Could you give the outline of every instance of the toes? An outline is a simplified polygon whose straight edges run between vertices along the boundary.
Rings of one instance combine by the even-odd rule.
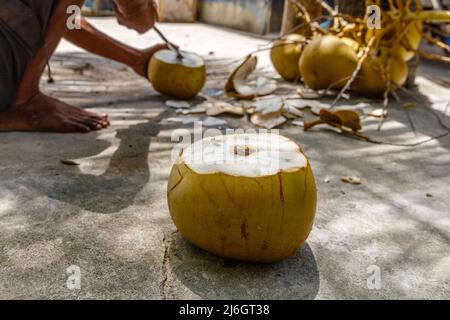
[[[81,115],[77,114],[77,115],[72,117],[72,119],[79,123],[80,123],[87,126],[92,130],[100,130],[109,126],[109,120],[91,116]]]
[[[104,128],[103,124],[100,122],[94,119],[90,118],[82,118],[80,117],[74,120],[81,125],[87,126],[90,130],[94,130],[96,131],[101,129]]]
[[[100,124],[102,128],[107,128],[110,124],[109,120],[104,118],[100,119],[91,117],[90,120],[94,121]]]
[[[89,118],[90,121],[98,125],[100,125],[100,128],[107,128],[110,124],[109,120],[105,119],[91,118],[93,117]]]
[[[97,115],[93,114],[95,115],[90,115],[86,118],[86,116],[84,115],[81,117],[88,119],[89,121],[94,122],[100,124],[101,127],[104,128],[108,127],[110,123],[108,117],[106,116],[101,116]]]
[[[68,121],[63,124],[61,128],[61,132],[69,133],[76,132],[83,133],[87,133],[91,131],[91,128],[88,126],[82,123],[80,123],[76,121]]]
[[[108,115],[106,114],[99,114],[82,109],[81,108],[77,108],[77,114],[78,114],[85,117],[93,118],[97,120],[106,121],[108,121]]]

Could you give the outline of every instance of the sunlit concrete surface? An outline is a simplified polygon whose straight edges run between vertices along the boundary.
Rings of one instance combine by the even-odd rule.
[[[372,144],[339,135],[322,127],[305,134],[300,127],[286,127],[280,132],[300,143],[310,158],[318,186],[319,198],[316,222],[306,245],[292,257],[278,264],[262,265],[226,261],[199,250],[183,240],[172,224],[166,201],[166,186],[174,142],[170,141],[173,130],[183,125],[164,122],[176,113],[163,104],[166,99],[156,94],[145,79],[141,79],[124,66],[88,54],[63,42],[51,62],[56,83],[48,85],[43,77],[42,86],[46,92],[65,101],[99,112],[108,112],[113,125],[98,133],[60,135],[56,134],[0,133],[0,298],[127,299],[254,299],[341,299],[412,298],[450,299],[450,140],[449,136],[412,148]],[[392,102],[390,117],[378,133],[378,119],[364,118],[365,133],[376,139],[396,143],[413,143],[444,132],[425,105],[431,105],[442,121],[449,125],[450,110],[445,110],[450,98],[448,66],[435,63],[423,63],[418,76],[420,103],[409,111],[417,133],[412,132],[405,111],[396,103]],[[160,26],[168,37],[185,49],[198,52],[207,59],[209,78],[205,93],[222,88],[233,61],[267,43],[266,39],[199,24],[164,24]],[[116,25],[112,18],[92,20],[99,28],[128,43],[143,48],[159,40],[154,32],[142,36]],[[80,267],[80,289],[74,288],[66,268],[74,265]],[[225,117],[230,128],[251,128],[247,120]],[[343,184],[340,180],[342,175],[359,175],[362,185]],[[272,72],[267,53],[261,53],[260,72]],[[377,269],[380,273],[381,288],[372,285]],[[79,166],[64,165],[59,161],[68,159],[78,162]],[[344,101],[340,104],[355,105],[360,100]],[[367,101],[375,108],[381,106],[379,101]],[[371,111],[366,105],[360,112]]]

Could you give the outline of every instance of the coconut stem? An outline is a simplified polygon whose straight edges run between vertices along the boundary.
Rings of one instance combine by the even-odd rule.
[[[416,20],[422,20],[427,22],[442,23],[450,23],[450,10],[436,10],[432,11],[422,11],[418,13],[409,14],[411,15],[411,19]]]

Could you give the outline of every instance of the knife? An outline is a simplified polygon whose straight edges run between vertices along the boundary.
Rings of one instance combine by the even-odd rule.
[[[155,25],[153,28],[155,31],[161,38],[171,49],[176,51],[178,60],[179,59],[183,59],[184,58],[179,49],[179,48],[166,38],[166,37]]]

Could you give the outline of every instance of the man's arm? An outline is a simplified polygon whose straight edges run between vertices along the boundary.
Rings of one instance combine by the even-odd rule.
[[[144,77],[147,77],[147,65],[149,60],[155,52],[168,47],[164,44],[159,44],[145,50],[139,50],[126,45],[114,39],[103,33],[90,24],[90,23],[82,17],[81,24],[81,29],[77,30],[78,29],[71,30],[65,35],[65,39],[74,44],[90,52],[125,64],[132,68],[135,72]]]
[[[114,0],[113,3],[116,13],[119,24],[123,25],[127,27],[135,30],[140,33],[143,33],[151,29],[155,23],[158,19],[158,13],[156,1],[152,0]]]

